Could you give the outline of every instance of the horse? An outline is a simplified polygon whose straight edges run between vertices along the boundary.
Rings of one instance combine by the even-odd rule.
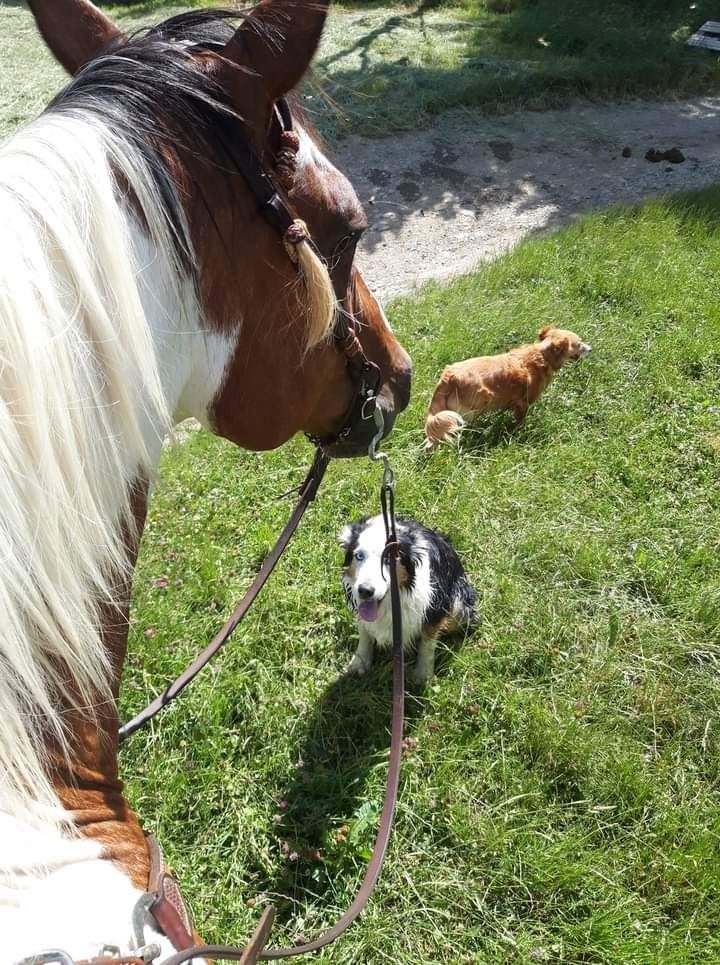
[[[369,397],[382,413],[386,434],[409,399],[411,363],[353,260],[367,221],[354,190],[328,158],[293,94],[317,48],[330,0],[264,0],[243,16],[229,11],[194,11],[128,37],[89,0],[28,0],[40,34],[71,79],[43,112],[0,149],[0,601],[0,960],[11,963],[53,947],[75,962],[103,954],[133,956],[140,941],[158,944],[163,959],[175,946],[159,927],[145,923],[136,936],[132,913],[148,885],[152,854],[118,777],[118,696],[126,650],[132,575],[163,439],[174,422],[189,416],[242,448],[275,449],[300,431],[318,440],[330,457],[363,455],[376,429],[364,410]],[[376,377],[358,403],[358,355]]]

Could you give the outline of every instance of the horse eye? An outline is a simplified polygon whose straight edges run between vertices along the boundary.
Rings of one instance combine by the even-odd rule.
[[[366,228],[364,227],[357,229],[353,230],[347,235],[349,244],[353,246],[353,250],[356,248],[362,237],[365,232]]]
[[[340,257],[349,247],[354,240],[352,235],[345,235],[337,244],[333,252],[333,257],[336,259]]]
[[[361,237],[365,230],[365,226],[361,228],[349,231],[346,235],[342,237],[336,245],[333,251],[333,259],[338,259],[350,248],[354,251]]]

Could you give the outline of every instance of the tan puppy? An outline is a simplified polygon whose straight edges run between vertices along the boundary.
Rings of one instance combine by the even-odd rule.
[[[539,331],[538,342],[520,346],[502,354],[474,358],[453,364],[445,368],[437,385],[428,411],[425,428],[426,448],[433,449],[441,442],[457,434],[468,419],[488,410],[513,409],[518,424],[523,420],[530,405],[536,401],[559,369],[569,360],[577,361],[591,351],[591,347],[585,343],[573,332],[546,325]]]

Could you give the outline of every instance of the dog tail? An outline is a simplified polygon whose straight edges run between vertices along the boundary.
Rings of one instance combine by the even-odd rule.
[[[462,417],[457,412],[450,410],[442,410],[436,413],[427,415],[425,429],[426,440],[425,449],[433,449],[443,441],[450,440],[460,432],[465,423]]]
[[[425,425],[426,449],[434,449],[440,442],[452,438],[458,434],[464,425],[464,421],[460,414],[449,407],[450,388],[444,372],[433,395],[428,411]]]

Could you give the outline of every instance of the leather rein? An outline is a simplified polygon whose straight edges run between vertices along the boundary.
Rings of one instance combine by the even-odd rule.
[[[361,886],[349,908],[330,929],[311,942],[284,948],[265,948],[274,919],[274,908],[267,907],[247,946],[192,945],[191,928],[177,886],[158,860],[158,844],[148,839],[153,868],[149,889],[137,905],[136,936],[141,942],[143,920],[151,917],[160,931],[167,935],[178,950],[160,965],[180,965],[195,958],[238,961],[249,965],[259,960],[273,960],[316,951],[336,940],[363,911],[378,879],[389,841],[397,798],[402,750],[404,711],[404,662],[397,564],[399,556],[394,506],[394,477],[386,456],[375,449],[383,435],[383,416],[376,399],[380,381],[380,369],[366,357],[357,333],[358,322],[345,306],[349,278],[333,278],[338,307],[332,335],[338,350],[345,355],[354,393],[340,429],[333,435],[310,438],[318,447],[311,467],[299,490],[299,497],[289,519],[254,580],[229,620],[197,658],[159,695],[118,731],[121,743],[173,701],[218,652],[240,624],[275,567],[310,504],[314,500],[330,460],[325,449],[351,436],[360,423],[373,418],[377,431],[369,447],[370,458],[385,464],[380,496],[386,531],[386,544],[383,557],[389,571],[392,624],[392,662],[393,666],[391,740],[386,790],[376,840]],[[279,233],[291,257],[291,246],[305,240],[325,262],[302,222],[295,219],[275,184],[276,180],[289,193],[294,179],[299,140],[288,104],[283,97],[277,102],[272,122],[279,128],[279,147],[272,175],[248,140],[238,160],[238,168],[256,198],[260,213]],[[141,961],[153,961],[151,946]]]

